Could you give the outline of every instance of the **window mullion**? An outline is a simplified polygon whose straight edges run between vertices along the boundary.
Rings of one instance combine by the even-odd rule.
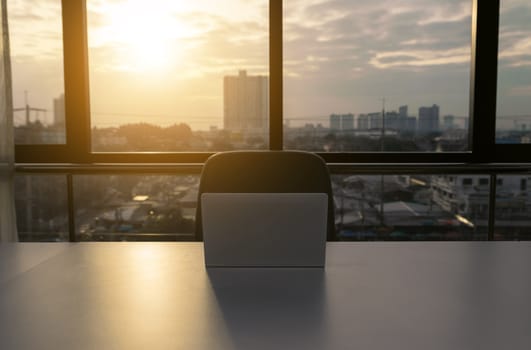
[[[282,75],[283,71],[283,4],[283,0],[270,0],[269,7],[269,50],[270,82],[269,93],[270,97],[269,101],[270,105],[270,150],[281,150],[283,147],[283,79]]]
[[[469,138],[474,162],[490,162],[495,151],[496,101],[497,92],[496,88],[497,76],[498,34],[500,0],[473,0],[472,56],[471,84],[470,105],[470,114],[471,118],[469,130]]]
[[[71,162],[88,162],[90,153],[90,118],[89,95],[88,68],[86,5],[86,0],[63,0],[62,5],[64,58],[65,104],[66,144]]]

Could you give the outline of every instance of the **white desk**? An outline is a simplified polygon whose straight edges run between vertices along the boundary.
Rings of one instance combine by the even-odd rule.
[[[0,246],[0,324],[0,349],[351,349],[531,349],[531,243],[493,242],[443,243],[332,243],[327,246],[327,269],[217,269],[206,272],[201,243],[137,243],[17,244]]]

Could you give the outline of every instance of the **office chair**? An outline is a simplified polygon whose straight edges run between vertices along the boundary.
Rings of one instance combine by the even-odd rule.
[[[333,196],[328,168],[322,158],[312,153],[299,151],[232,151],[214,154],[205,162],[202,172],[200,181],[196,214],[196,240],[202,241],[201,193],[320,193],[326,193],[328,197],[327,240],[335,240],[335,224]]]

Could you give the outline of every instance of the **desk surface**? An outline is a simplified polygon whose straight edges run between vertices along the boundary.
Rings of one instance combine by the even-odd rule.
[[[23,243],[0,246],[0,349],[9,349],[355,349],[531,349],[531,243],[496,242],[424,243],[328,243],[326,269],[204,269],[202,243],[97,243],[49,244]]]

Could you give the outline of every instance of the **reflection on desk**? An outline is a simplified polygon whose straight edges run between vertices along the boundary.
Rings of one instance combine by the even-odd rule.
[[[425,242],[421,243],[328,243],[326,269],[252,269],[205,269],[202,243],[121,243],[39,244],[41,259],[33,260],[30,268],[9,272],[10,268],[2,268],[0,279],[0,344],[2,349],[358,349],[531,349],[531,244],[522,242]],[[12,254],[12,248],[18,251],[33,250],[31,244],[20,243],[0,248],[0,266],[13,266],[14,256],[31,258],[33,254]]]

